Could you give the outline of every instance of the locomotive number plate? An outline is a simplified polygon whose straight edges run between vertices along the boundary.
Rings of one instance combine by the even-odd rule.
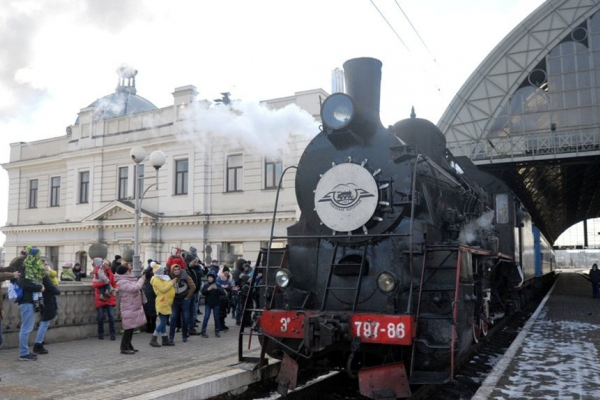
[[[351,318],[351,329],[353,337],[360,338],[362,342],[369,343],[394,344],[397,345],[412,345],[414,321],[414,317],[409,315],[390,315],[368,314],[353,314]]]
[[[281,338],[289,338],[302,339],[304,336],[304,327],[303,327],[305,315],[311,315],[310,312],[304,314],[293,311],[263,310],[260,323],[263,331],[269,335]]]

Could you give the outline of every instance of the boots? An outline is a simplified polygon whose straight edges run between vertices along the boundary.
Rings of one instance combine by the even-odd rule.
[[[155,347],[161,347],[161,344],[158,343],[157,336],[155,335],[153,335],[150,344],[149,342],[150,346]]]
[[[167,336],[162,336],[162,346],[173,346],[175,345],[171,340],[170,342]]]
[[[48,354],[48,352],[44,347],[42,343],[35,343],[33,348],[33,352],[37,354]]]

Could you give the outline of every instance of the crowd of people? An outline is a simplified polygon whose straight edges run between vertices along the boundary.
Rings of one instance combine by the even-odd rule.
[[[200,259],[194,246],[185,253],[178,247],[173,248],[167,261],[163,264],[150,259],[139,278],[133,275],[131,263],[126,262],[117,254],[113,261],[100,258],[93,258],[91,273],[95,307],[97,311],[97,336],[100,341],[105,339],[105,320],[108,321],[108,332],[110,340],[116,340],[117,335],[113,310],[119,298],[122,332],[120,354],[132,355],[139,351],[132,346],[133,333],[144,325],[146,333],[153,334],[149,343],[151,347],[174,346],[176,333],[181,332],[181,342],[187,342],[190,335],[209,337],[208,324],[212,315],[214,322],[214,336],[218,337],[229,330],[225,320],[230,313],[238,326],[245,317],[245,324],[250,323],[250,312],[242,313],[246,299],[252,305],[247,308],[258,307],[258,296],[250,287],[254,271],[246,260],[237,260],[231,272],[229,267],[214,260],[207,266]],[[59,306],[59,281],[79,281],[85,276],[79,263],[64,262],[60,276],[40,257],[40,249],[28,246],[7,268],[0,268],[0,281],[9,280],[17,284],[23,292],[18,300],[21,317],[21,325],[19,335],[19,359],[26,361],[36,360],[38,355],[48,353],[44,339],[51,321],[56,317]],[[32,352],[28,345],[29,334],[33,331],[36,318],[35,313],[40,313],[40,320]],[[0,346],[2,343],[2,299],[0,295]],[[258,272],[253,284],[258,284],[261,277]],[[199,309],[202,297],[204,301],[204,312]],[[202,322],[197,318],[203,314]]]

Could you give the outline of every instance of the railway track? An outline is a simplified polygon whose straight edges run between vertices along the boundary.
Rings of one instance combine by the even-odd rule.
[[[537,307],[545,294],[543,293],[530,300],[522,310],[512,314],[490,329],[489,334],[475,345],[458,368],[454,380],[444,384],[412,387],[413,394],[410,400],[468,400],[474,395],[493,367],[506,351]],[[357,382],[349,378],[344,372],[325,374],[314,372],[310,372],[301,377],[301,383],[297,389],[287,394],[286,400],[308,399],[312,398],[326,400],[362,400],[366,398],[360,395]],[[238,396],[221,397],[221,399],[251,400],[275,400],[284,399],[276,391],[277,387],[275,382],[266,382],[251,388],[245,394]]]

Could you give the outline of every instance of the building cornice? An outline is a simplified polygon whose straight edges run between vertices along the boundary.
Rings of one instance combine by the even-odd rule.
[[[39,233],[73,231],[96,230],[99,228],[107,229],[134,228],[134,220],[132,219],[91,221],[83,223],[66,223],[5,226],[0,228],[0,231],[6,234]],[[224,225],[255,224],[260,224],[271,223],[272,219],[265,217],[254,217],[249,215],[247,216],[239,216],[229,219],[219,218],[221,219],[208,218],[208,216],[191,217],[160,217],[155,219],[149,218],[142,218],[140,221],[140,226],[152,227],[189,226]],[[296,218],[289,212],[284,215],[276,218],[276,224],[291,224],[296,222]]]

